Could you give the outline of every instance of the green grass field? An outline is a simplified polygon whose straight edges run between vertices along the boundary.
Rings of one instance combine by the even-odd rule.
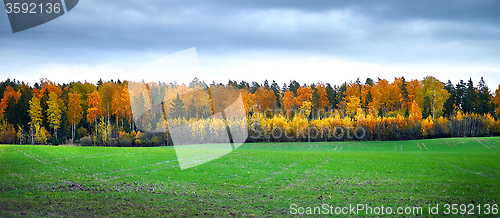
[[[181,171],[173,147],[139,148],[126,148],[12,145],[0,145],[0,216],[175,216],[284,216],[292,213],[291,204],[301,207],[319,207],[323,204],[342,207],[359,204],[375,207],[423,207],[423,214],[417,216],[428,216],[428,206],[439,204],[440,214],[444,213],[444,204],[472,204],[475,209],[466,211],[485,214],[485,204],[498,204],[500,200],[500,137],[490,138],[460,138],[386,142],[292,143],[267,143],[245,144],[229,154],[208,163]],[[348,216],[366,216],[363,212]],[[413,216],[392,214],[389,216]]]

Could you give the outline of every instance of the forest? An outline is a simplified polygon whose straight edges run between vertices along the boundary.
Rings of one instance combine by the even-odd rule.
[[[403,77],[395,78],[393,82],[379,78],[375,81],[370,78],[363,82],[359,80],[332,85],[328,83],[303,84],[293,81],[280,85],[266,80],[263,84],[231,81],[226,84],[218,83],[207,84],[195,77],[189,84],[165,83],[142,83],[149,92],[136,91],[131,82],[123,81],[74,82],[67,84],[57,84],[47,79],[41,79],[33,85],[19,81],[8,79],[0,83],[0,144],[72,144],[88,146],[158,146],[173,145],[168,127],[185,125],[184,134],[191,138],[191,143],[208,143],[216,136],[224,133],[228,127],[240,129],[248,134],[247,142],[324,141],[373,140],[377,141],[451,137],[467,137],[500,135],[500,84],[495,91],[489,89],[482,77],[476,86],[471,79],[453,84],[450,80],[445,83],[432,76],[427,76],[421,80],[407,80]],[[216,112],[228,106],[239,97],[243,100],[244,118],[227,118],[221,119],[212,117]],[[160,112],[155,114],[151,98],[162,99]],[[164,131],[140,131],[146,129],[154,129],[162,125],[167,127]],[[141,116],[134,116],[132,110],[141,111]],[[132,108],[138,104],[142,108]]]

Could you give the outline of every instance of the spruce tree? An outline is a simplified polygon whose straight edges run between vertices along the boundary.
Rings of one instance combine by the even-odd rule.
[[[175,98],[171,104],[170,113],[172,118],[181,118],[185,116],[185,112],[184,105],[183,101],[181,100],[179,94],[177,94],[176,100]]]

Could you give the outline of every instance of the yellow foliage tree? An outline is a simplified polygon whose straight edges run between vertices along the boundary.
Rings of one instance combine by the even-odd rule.
[[[37,137],[37,133],[40,132],[35,128],[40,128],[40,125],[42,121],[42,110],[39,99],[35,94],[29,102],[30,106],[30,107],[28,112],[31,119],[32,120],[28,123],[31,127],[31,132],[32,144],[34,144]]]
[[[35,132],[35,141],[39,143],[43,144],[47,142],[47,136],[45,128],[38,123],[37,122],[34,126]]]
[[[425,97],[429,98],[431,104],[432,114],[433,120],[437,114],[439,117],[442,113],[442,109],[444,104],[451,94],[444,88],[444,84],[433,76],[426,76],[422,81],[422,86],[419,93],[417,97],[420,105],[422,106],[424,102]]]
[[[414,100],[411,106],[411,110],[410,112],[409,119],[412,121],[416,120],[421,121],[422,119],[422,114],[419,108],[419,107],[418,103]]]
[[[47,112],[49,126],[54,129],[54,136],[57,140],[57,131],[60,127],[61,123],[61,119],[62,113],[60,102],[63,102],[58,97],[56,93],[52,92],[50,93],[49,94],[49,99],[47,102],[48,107]]]
[[[433,128],[434,124],[433,120],[431,116],[429,116],[429,117],[423,120],[421,126],[422,135],[425,137],[425,136],[430,135],[434,135]]]
[[[348,97],[347,105],[346,110],[347,108],[347,115],[350,116],[354,115],[360,108],[361,110],[360,99],[356,96],[353,95]]]

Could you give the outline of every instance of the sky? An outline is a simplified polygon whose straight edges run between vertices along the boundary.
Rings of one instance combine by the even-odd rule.
[[[396,77],[420,80],[429,74],[444,82],[450,80],[454,83],[471,78],[477,84],[482,76],[491,90],[495,90],[500,83],[500,1],[495,0],[421,1],[346,1],[314,0],[310,1],[288,0],[251,0],[245,1],[223,0],[212,1],[176,0],[81,0],[75,8],[55,20],[21,32],[13,33],[5,10],[0,10],[0,80],[15,79],[33,84],[41,78],[47,78],[58,83],[68,83],[72,81],[85,81],[96,83],[99,79],[108,80],[154,81],[188,83],[195,76],[209,83],[213,81],[225,83],[229,80],[253,82],[276,81],[280,85],[295,80],[302,84],[322,82],[337,85],[350,81],[382,78],[391,81]]]

